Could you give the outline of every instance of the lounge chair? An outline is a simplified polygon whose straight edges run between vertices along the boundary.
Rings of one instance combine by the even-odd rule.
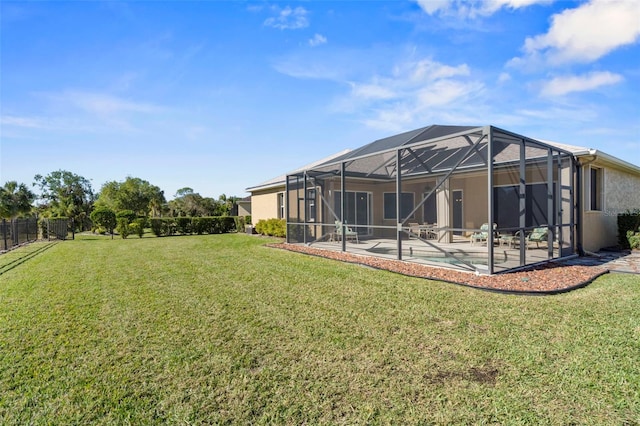
[[[470,237],[470,241],[472,246],[475,242],[483,243],[481,242],[487,242],[488,240],[489,228],[489,223],[485,223],[480,227],[480,231],[473,233]],[[497,224],[493,223],[493,230],[497,229]]]
[[[345,228],[344,233],[345,241],[348,241],[350,239],[355,239],[357,244],[358,243],[359,243],[358,233],[350,228],[351,227],[344,227]],[[342,240],[343,233],[343,225],[341,221],[335,221],[336,231],[336,236],[339,242]]]
[[[549,230],[548,227],[537,227],[532,230],[525,238],[525,243],[527,248],[529,248],[529,243],[536,243],[537,248],[539,248],[539,242],[548,242],[548,234]],[[515,235],[517,240],[519,239],[520,231],[517,231]]]

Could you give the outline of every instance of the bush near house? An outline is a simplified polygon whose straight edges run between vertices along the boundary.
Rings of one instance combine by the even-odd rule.
[[[630,248],[630,249],[634,250],[636,249],[640,249],[640,230],[639,228],[638,232],[628,231],[627,234],[627,238]]]
[[[277,219],[273,218],[266,220],[262,219],[258,221],[255,228],[257,233],[264,235],[279,237],[286,237],[286,219]]]
[[[640,239],[640,209],[634,209],[632,210],[627,210],[626,212],[618,214],[617,220],[618,230],[618,241],[621,247],[626,249],[633,248],[634,243],[636,248],[640,248],[640,242],[637,241]]]

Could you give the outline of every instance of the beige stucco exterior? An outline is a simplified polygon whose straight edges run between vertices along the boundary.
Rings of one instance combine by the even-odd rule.
[[[582,207],[583,215],[582,222],[584,250],[593,252],[605,247],[618,245],[617,215],[626,211],[640,208],[640,173],[633,173],[633,170],[622,170],[609,162],[596,160],[582,167],[584,179],[582,187]],[[590,171],[593,167],[602,171],[602,202],[600,210],[591,210],[591,182]]]
[[[276,186],[264,190],[253,192],[251,196],[251,211],[252,221],[255,225],[260,220],[264,220],[279,217],[278,194],[284,192],[284,184],[281,186]]]

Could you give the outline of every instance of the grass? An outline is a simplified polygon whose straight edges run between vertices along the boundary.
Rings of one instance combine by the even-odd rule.
[[[166,238],[120,239],[85,237],[52,245],[37,243],[0,256],[0,424],[319,424],[640,424],[640,277],[610,273],[583,289],[559,296],[531,297],[500,295],[263,247],[265,240],[242,234]]]

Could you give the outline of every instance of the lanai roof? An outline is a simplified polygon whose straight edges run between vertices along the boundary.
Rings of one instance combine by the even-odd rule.
[[[287,175],[298,174],[308,170],[329,171],[342,162],[347,162],[347,172],[351,175],[389,177],[395,173],[395,150],[404,147],[409,148],[403,159],[403,174],[422,173],[430,173],[447,170],[455,165],[460,160],[459,168],[481,167],[486,164],[487,147],[485,143],[479,145],[469,154],[470,146],[481,138],[484,126],[429,125],[424,127],[373,141],[353,150],[347,149],[321,159],[283,175],[274,178],[255,186],[246,189],[251,192],[284,184]],[[494,137],[493,152],[495,162],[506,163],[516,160],[519,156],[519,147],[508,142],[523,139],[529,142],[526,148],[526,158],[546,157],[546,147],[573,155],[598,155],[611,162],[637,173],[640,168],[603,152],[583,147],[530,138],[493,127],[496,133]],[[470,134],[474,136],[475,140],[469,138]]]

